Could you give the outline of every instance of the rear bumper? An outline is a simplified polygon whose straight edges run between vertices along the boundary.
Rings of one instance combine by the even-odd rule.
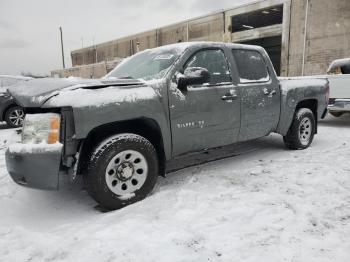
[[[63,145],[59,144],[49,145],[30,145],[18,143],[16,144],[10,145],[5,154],[7,170],[12,178],[17,184],[27,187],[46,190],[58,190],[59,182],[59,172]]]
[[[334,103],[328,105],[328,110],[331,112],[350,112],[350,99],[336,99],[335,98]]]

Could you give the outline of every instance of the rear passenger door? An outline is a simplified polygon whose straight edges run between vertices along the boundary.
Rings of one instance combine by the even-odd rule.
[[[268,65],[272,66],[268,58],[257,50],[241,49],[233,49],[232,52],[237,68],[239,79],[238,87],[241,95],[241,126],[239,134],[239,141],[243,141],[265,136],[276,129],[279,121],[280,103],[280,90],[278,82],[275,76],[274,72],[270,72]]]

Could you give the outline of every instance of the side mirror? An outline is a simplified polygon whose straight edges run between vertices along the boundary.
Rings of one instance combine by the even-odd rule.
[[[187,86],[192,85],[198,85],[206,83],[208,83],[210,79],[210,74],[208,70],[204,68],[198,67],[189,67],[185,70],[184,74],[179,74],[177,77],[177,84],[179,89],[183,91],[187,91]]]

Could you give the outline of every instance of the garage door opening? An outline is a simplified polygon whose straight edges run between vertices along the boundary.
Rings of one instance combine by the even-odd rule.
[[[282,24],[283,20],[283,5],[278,5],[280,6],[275,6],[247,13],[240,14],[232,17],[232,33],[234,33],[264,27],[271,26],[279,24]]]
[[[273,65],[278,76],[280,75],[281,69],[281,52],[282,36],[277,36],[273,37],[263,38],[246,41],[240,42],[238,42],[242,44],[255,45],[262,46],[267,52],[271,59]]]

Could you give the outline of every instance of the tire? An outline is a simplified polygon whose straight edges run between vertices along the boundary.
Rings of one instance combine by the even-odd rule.
[[[12,128],[17,128],[22,126],[25,115],[23,108],[19,107],[20,106],[16,106],[8,109],[5,114],[5,120],[8,126],[9,126]]]
[[[345,113],[341,112],[329,112],[332,116],[337,117],[339,117],[343,115]]]
[[[153,189],[157,180],[159,169],[157,154],[153,145],[145,138],[135,134],[120,134],[115,136],[108,138],[95,148],[88,163],[87,174],[85,178],[87,189],[92,198],[105,208],[109,210],[115,210],[144,199]]]
[[[315,118],[313,113],[310,109],[306,108],[301,108],[295,113],[293,121],[291,126],[286,136],[283,137],[284,142],[286,147],[290,149],[296,150],[305,149],[309,147],[313,140],[315,134],[316,128],[316,123]]]

